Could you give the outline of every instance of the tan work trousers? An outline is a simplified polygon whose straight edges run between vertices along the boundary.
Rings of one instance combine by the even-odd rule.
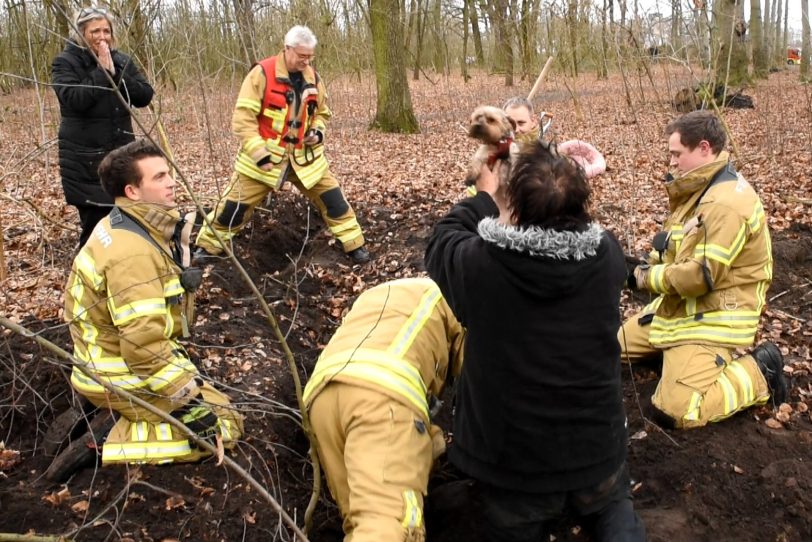
[[[618,334],[622,362],[635,362],[662,356],[663,362],[662,375],[652,399],[652,404],[673,420],[677,428],[690,428],[703,426],[710,422],[717,422],[753,405],[765,403],[769,397],[769,389],[766,381],[752,356],[748,355],[733,360],[735,349],[697,344],[681,345],[663,349],[654,348],[649,342],[649,325],[639,325],[638,319],[642,316],[642,311],[624,322]]]
[[[128,400],[109,393],[84,395],[97,407],[115,411],[121,416],[107,436],[105,443],[111,445],[124,444],[136,442],[145,449],[163,442],[156,433],[155,425],[166,422],[163,418]],[[243,417],[231,407],[228,397],[206,382],[200,389],[202,399],[222,422],[227,421],[230,434],[223,440],[224,448],[233,448],[243,433]],[[202,448],[191,447],[185,455],[171,455],[171,462],[195,462],[212,454]],[[160,396],[139,394],[140,398],[144,399],[161,411],[168,412],[172,409],[172,404],[167,398]],[[148,454],[134,462],[141,463],[154,463],[158,464],[167,462],[168,458],[157,453],[153,457]],[[145,435],[139,441],[134,441],[133,424],[148,422]],[[169,427],[171,432],[167,440],[178,441],[186,440],[187,436],[177,428]]]
[[[344,251],[349,252],[364,245],[364,237],[354,211],[340,191],[339,183],[328,168],[318,183],[309,189],[304,187],[292,168],[288,169],[287,179],[316,206],[321,216],[334,236],[342,245]],[[260,204],[272,189],[270,186],[239,173],[235,172],[215,210],[207,216],[224,241],[228,242],[243,229],[250,219],[256,206]],[[205,223],[196,238],[196,245],[203,248],[210,254],[220,254],[223,250],[210,228]],[[233,214],[238,206],[242,207],[236,219],[223,216],[224,210],[229,209],[228,214]],[[328,206],[322,196],[332,190],[337,190],[326,197],[333,209]],[[336,208],[345,212],[337,213]],[[341,209],[346,202],[346,210]],[[341,201],[336,201],[340,194]]]
[[[432,461],[432,441],[427,427],[412,409],[382,393],[374,390],[340,382],[334,382],[327,385],[314,399],[309,411],[312,426],[318,442],[319,455],[329,488],[342,513],[345,542],[422,542],[425,538],[425,529],[422,518],[423,498],[426,493]]]

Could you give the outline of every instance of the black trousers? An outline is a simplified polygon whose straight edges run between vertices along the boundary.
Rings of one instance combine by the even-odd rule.
[[[582,518],[582,526],[599,542],[645,542],[646,538],[644,525],[633,509],[628,471],[624,463],[618,472],[594,487],[574,491],[550,493],[528,493],[500,488],[480,483],[478,492],[487,526],[488,542],[538,542],[549,540],[549,524],[566,512],[574,513]]]
[[[89,238],[97,223],[109,214],[111,210],[111,206],[81,205],[77,206],[81,224],[81,230],[79,242],[79,248],[81,248]]]

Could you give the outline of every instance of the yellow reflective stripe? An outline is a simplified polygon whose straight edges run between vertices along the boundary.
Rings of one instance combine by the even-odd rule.
[[[359,348],[342,351],[318,361],[313,374],[306,386],[303,399],[307,403],[311,393],[325,381],[339,375],[358,379],[373,383],[402,397],[417,408],[428,419],[429,413],[426,395],[427,389],[418,370],[410,364],[383,351]]]
[[[171,426],[167,423],[158,423],[154,425],[155,433],[157,441],[172,441],[172,431]]]
[[[402,527],[411,529],[418,528],[422,525],[422,511],[419,502],[415,493],[413,490],[403,490],[403,498],[405,507],[404,516],[402,523]]]
[[[696,300],[695,296],[690,298],[685,298],[686,306],[686,314],[690,316],[695,315],[696,313]]]
[[[755,387],[752,379],[742,364],[738,361],[733,361],[728,366],[728,368],[733,377],[739,382],[740,387],[742,390],[742,399],[743,405],[749,405],[755,398]]]
[[[89,369],[102,376],[129,374],[130,370],[123,358],[119,357],[100,357],[92,356],[82,353],[79,349],[74,349],[74,356],[78,359],[84,361]],[[101,352],[101,350],[98,346],[90,345],[94,351]]]
[[[138,422],[131,422],[130,427],[130,440],[134,442],[146,442],[148,438],[149,434],[149,430],[148,425],[146,421],[140,421]]]
[[[236,171],[253,179],[275,188],[277,187],[278,182],[281,172],[281,168],[275,167],[269,171],[265,171],[256,166],[256,164],[251,158],[239,153],[234,166]],[[273,158],[276,162],[280,161],[282,156]]]
[[[171,297],[181,295],[186,292],[182,286],[179,277],[173,277],[166,282],[163,287],[164,295],[166,297]]]
[[[690,421],[694,421],[699,420],[700,416],[700,406],[702,401],[702,397],[698,392],[693,392],[689,404],[688,409],[686,413],[683,417],[683,420]]]
[[[477,194],[477,190],[475,186],[471,185],[466,188],[466,192],[469,197],[473,197]]]
[[[333,234],[340,242],[345,243],[363,234],[355,216],[339,225],[331,226],[330,229]]]
[[[744,247],[746,239],[746,226],[742,224],[730,247],[726,248],[715,244],[697,244],[694,251],[694,257],[699,258],[708,258],[719,262],[726,266],[730,266],[732,262],[738,255]]]
[[[180,378],[190,374],[195,376],[198,372],[196,368],[189,359],[181,357],[176,357],[158,371],[150,376],[145,381],[152,391],[158,392],[165,387]]]
[[[681,329],[668,332],[660,330],[650,329],[649,342],[653,345],[660,345],[683,341],[693,340],[696,341],[702,340],[714,343],[718,343],[742,346],[746,346],[752,344],[755,336],[755,330],[749,330],[747,329],[739,330],[728,328],[717,328],[705,326],[696,326],[698,327]]]
[[[81,250],[74,260],[75,271],[84,279],[85,283],[92,285],[94,289],[99,290],[105,279],[96,271],[94,260],[88,255],[86,251]]]
[[[747,220],[747,224],[751,231],[755,233],[760,229],[762,224],[766,222],[765,215],[762,203],[760,200],[757,200],[753,211],[751,215]]]
[[[717,380],[722,390],[724,407],[723,408],[723,415],[727,415],[736,411],[738,405],[736,389],[724,373],[722,373]]]
[[[244,143],[243,147],[245,152],[253,154],[254,151],[259,148],[264,148],[265,144],[265,139],[260,136],[257,136],[250,139]]]
[[[137,376],[131,374],[116,376],[97,375],[98,379],[115,387],[127,390],[134,390],[146,387],[148,385]],[[106,388],[92,379],[84,375],[78,367],[74,367],[71,376],[71,382],[77,390],[92,393],[103,393]]]
[[[116,326],[120,326],[140,317],[158,315],[163,315],[167,312],[165,298],[153,298],[130,302],[119,308],[115,306],[112,293],[108,299],[108,305],[113,322]]]
[[[296,169],[296,174],[299,179],[306,188],[312,188],[324,175],[328,167],[328,163],[322,154],[316,158],[314,162],[300,169]]]
[[[150,443],[115,443],[105,442],[102,448],[102,464],[111,463],[154,461],[170,460],[191,454],[191,448],[187,439],[171,441]]]
[[[665,279],[665,272],[666,264],[660,264],[651,267],[649,271],[649,286],[652,291],[659,293],[665,293],[667,292],[664,279]]]
[[[236,102],[236,108],[240,108],[247,109],[256,115],[258,114],[261,108],[261,102],[255,99],[243,97],[239,97]]]
[[[659,308],[664,298],[662,295],[654,299],[654,300],[644,307],[643,312],[646,313],[653,313]]]
[[[387,351],[391,355],[401,357],[407,352],[420,332],[423,328],[433,312],[435,307],[441,298],[441,293],[438,286],[434,285],[425,292],[414,310],[398,332]]]
[[[741,311],[738,310],[734,311],[716,311],[703,313],[699,320],[694,316],[675,318],[673,319],[657,316],[652,324],[652,328],[669,329],[673,329],[685,327],[706,325],[710,324],[723,325],[727,327],[736,327],[740,328],[757,326],[760,316],[760,312],[756,311]]]

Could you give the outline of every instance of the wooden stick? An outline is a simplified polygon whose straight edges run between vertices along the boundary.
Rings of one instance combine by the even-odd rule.
[[[554,56],[550,56],[546,62],[544,66],[527,97],[528,101],[532,101],[535,96],[540,88],[542,83],[550,69],[554,58]]]

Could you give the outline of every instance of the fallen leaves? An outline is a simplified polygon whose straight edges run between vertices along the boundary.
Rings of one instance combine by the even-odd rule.
[[[5,444],[0,441],[0,472],[4,473],[12,469],[21,461],[20,451],[5,448]]]

